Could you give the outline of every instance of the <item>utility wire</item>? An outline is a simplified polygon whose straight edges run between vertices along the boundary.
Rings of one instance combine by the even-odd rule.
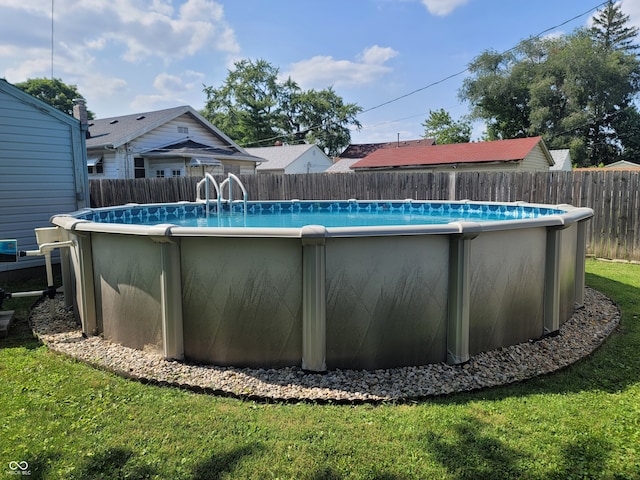
[[[469,71],[469,66],[463,70],[445,77],[415,90],[361,111],[360,115],[380,108],[416,94],[464,74]],[[588,10],[558,24],[548,28],[537,34],[528,38],[532,39],[539,38],[545,34],[563,26],[596,10],[607,4],[608,0],[588,9]],[[283,134],[242,145],[247,148],[252,145],[259,144],[287,137],[288,135]],[[319,129],[327,124],[320,124],[307,128],[306,132]],[[517,48],[517,45],[503,52],[507,53]]]
[[[465,68],[465,69],[422,87],[400,96],[366,109],[360,113],[363,114],[382,107],[408,97],[437,85],[466,73],[469,71],[469,67]],[[588,10],[569,19],[557,25],[548,28],[536,35],[529,37],[531,39],[539,38],[545,34],[569,23],[598,9],[609,2],[605,1]],[[515,46],[503,52],[503,54],[514,50],[518,46]]]

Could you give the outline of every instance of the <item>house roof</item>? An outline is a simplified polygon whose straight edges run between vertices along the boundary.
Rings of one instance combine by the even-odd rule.
[[[177,157],[193,158],[196,164],[212,164],[210,160],[228,159],[249,161],[256,162],[261,162],[263,159],[229,148],[214,147],[206,145],[190,140],[186,140],[159,148],[156,148],[143,152],[144,156],[150,158]]]
[[[355,163],[361,159],[358,158],[340,158],[335,163],[325,170],[325,173],[353,173],[351,166]]]
[[[430,138],[423,139],[404,141],[358,144],[351,144],[344,150],[340,156],[341,159],[352,158],[359,159],[363,158],[377,150],[383,148],[393,148],[409,146],[431,145],[435,144],[434,139]]]
[[[623,169],[627,168],[632,169],[640,168],[640,164],[624,160],[619,160],[621,161],[614,162],[605,166],[604,168],[620,169],[622,168]]]
[[[264,170],[269,170],[284,169],[309,150],[313,149],[317,149],[321,154],[326,156],[322,150],[314,144],[300,144],[296,145],[285,145],[266,147],[246,148],[245,150],[251,155],[265,159],[267,163],[256,166],[257,171]],[[329,162],[329,157],[326,157]]]
[[[209,122],[190,106],[186,105],[167,109],[92,120],[89,121],[89,131],[90,137],[86,139],[87,148],[106,147],[117,148],[182,115],[187,114],[206,128],[214,135],[222,139],[232,147],[242,151],[231,139]]]
[[[540,136],[536,137],[485,142],[422,146],[410,146],[392,149],[392,148],[379,149],[352,165],[353,170],[364,169],[410,167],[480,163],[503,162],[515,162],[523,160],[536,146],[541,145],[549,164],[553,166],[553,160]]]

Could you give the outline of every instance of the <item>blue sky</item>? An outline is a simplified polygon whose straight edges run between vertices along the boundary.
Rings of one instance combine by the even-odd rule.
[[[468,105],[458,102],[458,91],[466,74],[443,80],[464,70],[475,57],[488,48],[503,51],[516,45],[520,40],[558,26],[545,34],[567,33],[590,22],[591,13],[580,15],[601,4],[602,0],[345,0],[31,0],[0,0],[0,75],[13,84],[31,78],[53,76],[75,86],[86,99],[88,107],[99,118],[142,112],[187,104],[201,110],[206,100],[202,85],[220,87],[234,61],[245,58],[265,60],[278,68],[283,77],[291,76],[303,89],[332,87],[346,102],[356,103],[367,111],[359,116],[363,129],[352,132],[352,143],[420,139],[429,110],[446,109],[455,120],[469,111]],[[623,0],[622,9],[640,27],[640,0]],[[481,136],[482,125],[475,125],[474,138]],[[420,91],[380,107],[372,108],[416,91]]]

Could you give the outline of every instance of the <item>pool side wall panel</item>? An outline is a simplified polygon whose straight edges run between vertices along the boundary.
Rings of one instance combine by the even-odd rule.
[[[263,238],[185,237],[181,239],[183,300],[184,352],[187,360],[198,362],[255,367],[270,366],[299,366],[302,358],[302,333],[301,320],[302,298],[302,246],[299,238]]]
[[[539,337],[543,334],[543,311],[545,270],[546,228],[542,227],[482,233],[471,242],[471,300],[469,333],[470,337],[469,353],[473,355],[485,351]]]
[[[97,320],[105,339],[133,348],[162,354],[163,348],[160,274],[161,276],[161,261],[160,245],[146,237],[100,233],[92,233],[92,240],[94,284],[96,291],[96,302]]]
[[[327,365],[328,369],[343,368],[370,369],[432,363],[446,361],[447,302],[449,237],[445,235],[329,238],[326,242],[327,320]]]

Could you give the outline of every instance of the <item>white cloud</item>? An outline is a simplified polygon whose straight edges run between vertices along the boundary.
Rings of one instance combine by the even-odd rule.
[[[620,3],[624,14],[629,15],[630,24],[636,27],[640,28],[640,3],[636,0],[627,0]]]
[[[178,104],[189,104],[188,97],[197,89],[201,89],[202,81],[204,77],[202,73],[189,70],[179,75],[164,73],[158,74],[153,81],[153,87],[156,92],[151,94],[140,94],[136,96],[130,106],[137,111],[144,111],[157,109]]]
[[[74,44],[75,48],[93,51],[115,46],[125,50],[120,54],[127,62],[138,62],[148,57],[157,57],[166,60],[175,60],[207,50],[213,50],[234,54],[240,50],[234,32],[225,22],[223,6],[214,0],[185,0],[177,11],[169,0],[142,0],[138,1],[124,0],[56,0],[54,6],[54,41]],[[3,0],[2,7],[16,13],[21,13],[24,18],[34,17],[42,21],[50,18],[52,5],[48,2],[39,2],[11,0]],[[32,36],[42,36],[42,32],[31,32]]]
[[[282,75],[286,77],[290,77],[304,88],[326,88],[330,86],[357,86],[372,83],[393,69],[384,64],[392,58],[398,55],[397,51],[387,47],[380,47],[376,45],[366,49],[357,57],[356,61],[335,59],[331,56],[317,56],[291,64],[290,70]]]
[[[240,51],[235,32],[226,21],[222,3],[218,0],[55,0],[52,32],[51,1],[0,0],[0,14],[6,22],[2,28],[4,35],[0,35],[0,76],[13,83],[24,81],[29,78],[48,77],[52,74],[68,84],[76,85],[80,93],[87,98],[88,107],[100,117],[126,113],[113,111],[115,105],[121,105],[126,97],[129,109],[140,105],[175,101],[187,104],[202,97],[203,74],[189,70],[189,62],[200,56],[214,63],[224,64],[229,57],[238,55]],[[158,70],[166,73],[157,75]]]
[[[381,47],[376,45],[367,49],[358,57],[363,63],[368,64],[383,64],[390,59],[398,55],[398,52],[389,47]]]
[[[184,82],[179,76],[163,73],[158,75],[155,79],[153,83],[153,87],[162,92],[166,94],[167,93],[175,92],[176,93],[185,90]]]
[[[445,16],[451,13],[452,11],[468,2],[468,0],[422,0],[422,2],[431,14],[439,16]]]

